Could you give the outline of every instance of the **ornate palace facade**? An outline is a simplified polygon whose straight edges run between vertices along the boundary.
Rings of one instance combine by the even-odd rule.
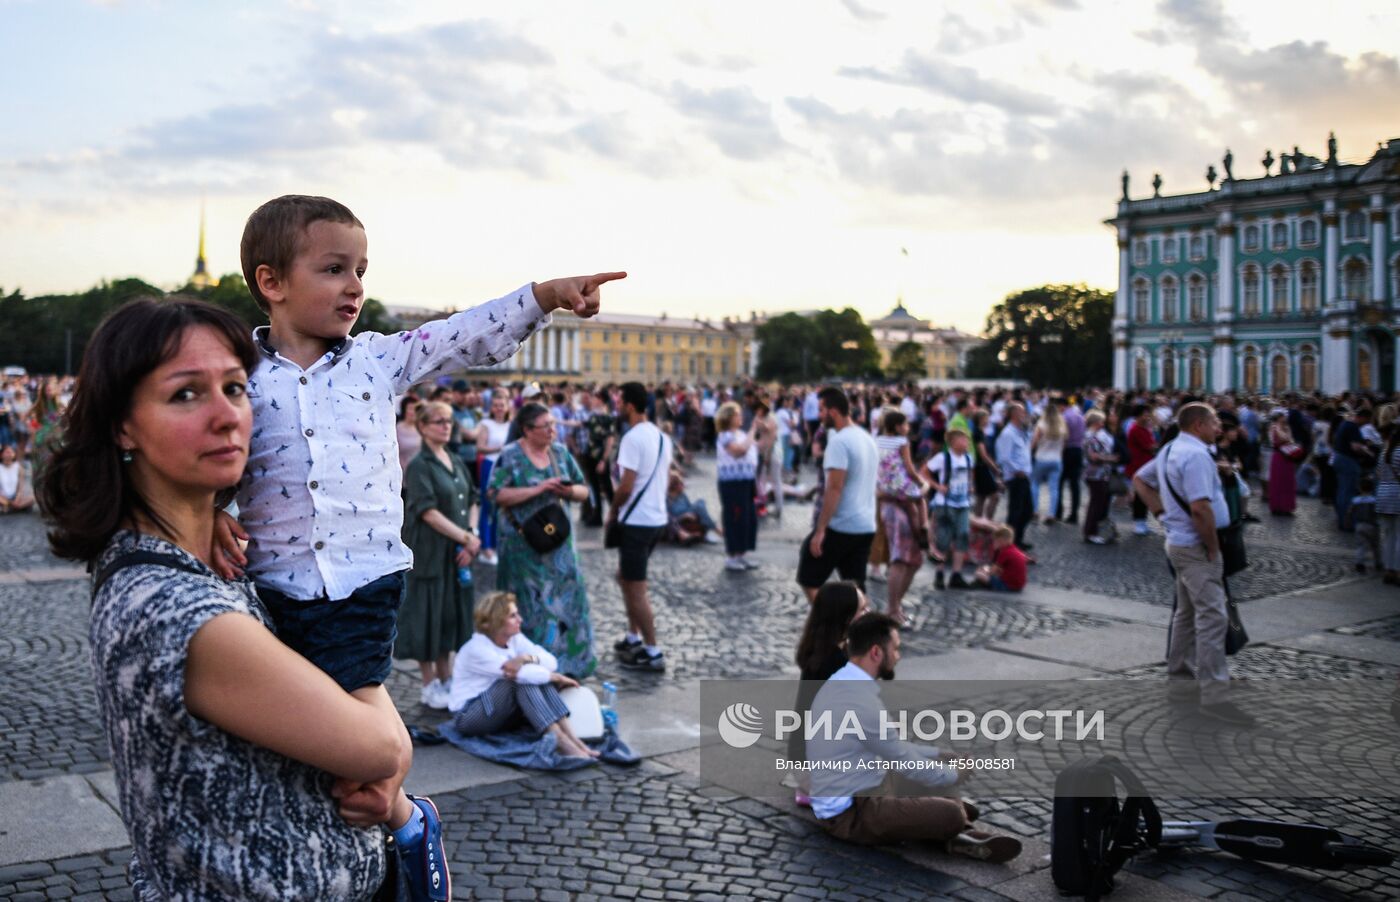
[[[1265,154],[1262,178],[1234,178],[1232,157],[1227,150],[1223,178],[1217,186],[1214,165],[1205,174],[1211,188],[1203,193],[1161,197],[1159,176],[1151,198],[1130,200],[1126,172],[1117,215],[1106,222],[1117,230],[1120,266],[1114,321],[1114,385],[1118,388],[1229,390],[1276,393],[1286,390],[1340,392],[1350,388],[1386,392],[1400,390],[1400,367],[1396,366],[1396,337],[1400,332],[1400,138],[1382,145],[1366,163],[1340,163],[1332,139],[1325,161],[1297,152],[1282,155],[1275,175],[1273,153]]]

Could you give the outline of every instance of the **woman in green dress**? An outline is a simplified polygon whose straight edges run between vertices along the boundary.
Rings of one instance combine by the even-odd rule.
[[[474,587],[459,580],[459,570],[469,567],[481,544],[470,530],[468,516],[473,496],[472,484],[459,457],[446,449],[453,427],[452,409],[446,403],[434,402],[418,406],[415,423],[423,445],[405,470],[405,505],[403,539],[414,555],[414,565],[409,575],[395,642],[395,658],[417,660],[422,678],[421,702],[431,708],[446,709],[450,692],[453,653],[472,636]]]
[[[529,402],[518,413],[522,439],[504,447],[493,469],[487,493],[497,507],[499,560],[496,586],[516,596],[526,636],[556,656],[560,673],[583,679],[594,671],[593,634],[586,591],[572,536],[554,551],[542,554],[532,548],[518,529],[547,504],[583,501],[589,492],[581,468],[564,445],[555,440],[556,421],[545,406]]]

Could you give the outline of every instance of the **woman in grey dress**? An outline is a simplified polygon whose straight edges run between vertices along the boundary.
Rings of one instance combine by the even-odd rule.
[[[99,706],[119,790],[121,814],[134,848],[129,874],[138,900],[365,900],[386,881],[385,840],[376,825],[388,821],[411,757],[408,737],[394,710],[358,700],[277,640],[250,581],[224,581],[210,568],[216,497],[238,482],[246,462],[253,418],[244,385],[257,356],[245,325],[228,313],[194,300],[135,300],[106,319],[87,348],[63,438],[40,485],[45,509],[52,520],[51,544],[59,556],[92,563],[95,575],[90,634]]]

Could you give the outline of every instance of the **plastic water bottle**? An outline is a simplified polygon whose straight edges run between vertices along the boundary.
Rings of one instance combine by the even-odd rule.
[[[473,585],[473,580],[472,571],[470,565],[459,566],[457,572],[457,577],[459,584],[464,587],[469,587]],[[463,546],[459,545],[455,547],[458,554],[465,550]]]
[[[616,729],[618,721],[618,715],[615,708],[617,695],[617,689],[615,684],[605,681],[602,685],[603,691],[603,696],[600,707],[603,721],[606,727]]]

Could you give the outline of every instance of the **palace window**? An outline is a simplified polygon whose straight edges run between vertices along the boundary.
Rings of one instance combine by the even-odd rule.
[[[592,371],[592,352],[587,350],[582,352],[582,362],[584,371]]]
[[[1242,247],[1244,252],[1249,253],[1253,253],[1259,251],[1261,244],[1261,229],[1259,225],[1255,224],[1251,224],[1244,227],[1242,238]]]
[[[1203,235],[1195,234],[1190,237],[1188,245],[1189,258],[1194,262],[1203,260],[1205,256],[1205,248],[1206,240]]]
[[[1258,393],[1260,386],[1260,365],[1259,358],[1252,353],[1246,355],[1243,362],[1243,380],[1245,390],[1251,393]]]
[[[712,345],[711,343],[712,341],[712,336],[707,335],[705,338],[705,347],[709,349]]]
[[[1188,376],[1189,388],[1193,391],[1199,391],[1204,389],[1204,360],[1199,351],[1193,351],[1189,359],[1188,368]]]
[[[1270,271],[1270,308],[1277,315],[1282,315],[1290,309],[1290,279],[1287,267],[1282,264],[1276,264]]]
[[[1142,323],[1148,322],[1149,316],[1149,286],[1145,280],[1140,280],[1134,283],[1133,292],[1134,316],[1135,321]]]
[[[618,354],[619,360],[619,368],[621,373],[625,374],[629,372],[629,364],[630,354],[623,352]]]
[[[638,334],[638,345],[645,345],[647,342],[647,333],[644,331]]]
[[[721,376],[728,376],[730,368],[730,361],[728,357],[721,358]]]
[[[713,358],[707,357],[706,356],[704,368],[706,377],[713,375]]]
[[[681,358],[678,354],[672,357],[672,375],[677,376],[681,375],[682,369],[681,362]],[[693,357],[692,359],[692,375],[693,373]]]
[[[1206,282],[1200,275],[1191,275],[1188,284],[1188,298],[1190,319],[1194,322],[1199,322],[1205,320],[1206,294]]]
[[[1346,299],[1356,302],[1363,302],[1367,300],[1368,267],[1364,260],[1354,258],[1344,263],[1343,272],[1343,294]]]
[[[627,344],[628,333],[622,331],[619,335],[619,344]]]
[[[605,332],[602,335],[602,343],[606,344],[610,344],[611,333]]]
[[[673,334],[673,347],[680,347],[681,341],[680,343],[681,336],[678,334]]]
[[[1144,389],[1148,387],[1148,362],[1145,357],[1137,356],[1134,362],[1134,387],[1137,389]]]
[[[1365,213],[1361,211],[1353,211],[1346,214],[1344,222],[1344,240],[1348,242],[1365,241],[1365,224],[1366,220]]]
[[[1246,317],[1256,317],[1260,315],[1261,309],[1261,282],[1259,269],[1255,266],[1247,266],[1243,274],[1243,312]]]
[[[1311,246],[1315,246],[1318,242],[1318,222],[1314,219],[1307,219],[1299,223],[1299,245],[1304,247]]]
[[[1299,361],[1299,372],[1298,389],[1305,392],[1318,391],[1317,366],[1317,359],[1311,346],[1302,346]]]
[[[1173,263],[1177,262],[1178,254],[1178,243],[1179,239],[1174,235],[1167,235],[1163,237],[1161,259],[1163,263]]]
[[[1285,390],[1289,387],[1288,368],[1288,359],[1283,354],[1276,354],[1271,360],[1271,381],[1270,390],[1274,392]]]
[[[1277,220],[1272,223],[1270,230],[1270,246],[1272,250],[1283,250],[1288,248],[1288,232],[1289,228],[1288,223],[1284,220]]]
[[[697,374],[697,362],[696,358],[692,356],[689,359],[688,369],[689,375],[694,376]]]
[[[644,376],[646,371],[646,354],[639,352],[636,356],[636,368],[638,376]]]
[[[1162,305],[1161,318],[1163,322],[1171,322],[1177,319],[1179,307],[1179,284],[1175,278],[1169,276],[1161,282],[1161,295]]]
[[[1149,250],[1147,242],[1141,238],[1133,242],[1133,263],[1136,265],[1147,265],[1149,261]]]
[[[1319,306],[1319,292],[1318,269],[1317,264],[1310,260],[1305,260],[1299,266],[1300,309],[1305,313],[1315,313]]]
[[[1363,390],[1368,390],[1372,387],[1371,380],[1372,365],[1371,364],[1371,356],[1369,350],[1365,348],[1359,348],[1357,352],[1357,371],[1358,387]]]
[[[1176,374],[1175,355],[1171,349],[1163,350],[1160,357],[1161,375],[1161,388],[1173,391],[1176,387]]]

